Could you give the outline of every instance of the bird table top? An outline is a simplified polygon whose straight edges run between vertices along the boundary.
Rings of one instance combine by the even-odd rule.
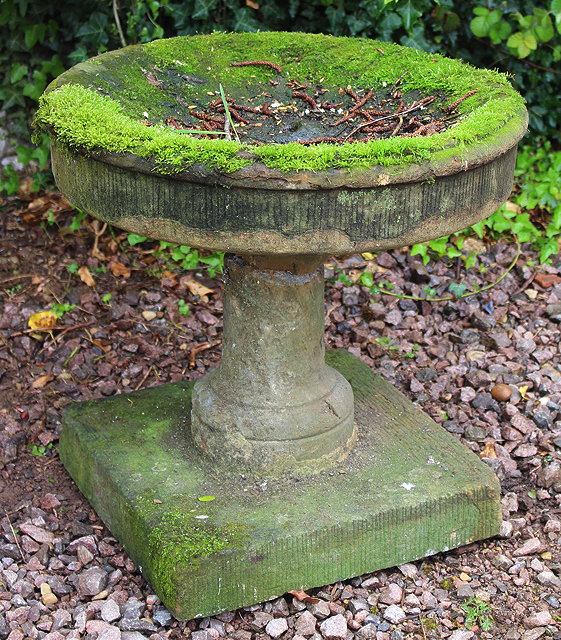
[[[118,169],[194,184],[289,192],[343,190],[338,204],[343,205],[349,191],[431,181],[491,163],[514,149],[527,128],[527,117],[523,99],[499,72],[477,69],[465,63],[385,42],[311,34],[269,32],[221,34],[166,39],[106,53],[73,67],[54,81],[43,95],[35,121],[37,127],[50,133],[62,183],[64,158],[84,158]],[[278,219],[276,231],[313,231],[317,224]],[[374,230],[355,230],[352,249],[359,238],[372,243]],[[214,248],[227,248],[225,243],[197,237],[194,242]],[[244,218],[232,231],[261,229]],[[113,213],[93,210],[93,214],[118,224]],[[288,250],[301,253],[304,247],[297,243]],[[400,230],[385,230],[386,236]],[[86,210],[88,203],[77,197]]]

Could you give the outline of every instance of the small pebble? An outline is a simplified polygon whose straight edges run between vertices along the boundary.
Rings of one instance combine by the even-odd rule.
[[[512,390],[509,385],[503,384],[496,384],[491,390],[491,394],[494,399],[501,402],[506,402],[511,398],[512,394]]]

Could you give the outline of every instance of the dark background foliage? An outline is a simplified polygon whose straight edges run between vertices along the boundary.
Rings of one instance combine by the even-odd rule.
[[[453,0],[188,0],[181,2],[166,0],[67,0],[52,3],[41,0],[0,0],[0,26],[4,34],[0,46],[0,101],[10,133],[20,141],[19,154],[24,163],[33,158],[43,165],[47,160],[46,144],[38,150],[29,149],[29,122],[37,100],[50,80],[67,68],[98,53],[128,44],[147,42],[156,38],[214,31],[294,30],[390,40],[425,50],[465,59],[478,66],[494,68],[512,74],[514,83],[528,101],[532,132],[557,139],[561,123],[561,111],[558,106],[561,93],[561,71],[554,68],[561,57],[561,0],[551,0],[547,3],[529,0],[480,0],[473,2]]]

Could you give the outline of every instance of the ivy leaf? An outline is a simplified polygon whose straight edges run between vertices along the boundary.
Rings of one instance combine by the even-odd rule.
[[[557,255],[559,251],[559,246],[557,237],[553,237],[548,239],[540,246],[540,262],[543,263],[547,262],[551,256]]]
[[[237,12],[236,19],[233,30],[235,31],[250,32],[254,32],[259,30],[260,26],[259,22],[255,18],[253,14],[250,9],[244,7]]]
[[[33,81],[28,83],[23,87],[22,91],[23,95],[27,96],[33,100],[38,100],[41,95],[46,87],[47,83],[47,79],[45,75],[38,70],[35,70],[33,74]]]
[[[473,252],[469,252],[468,256],[466,257],[465,264],[465,268],[468,269],[472,267],[476,262],[476,254]]]
[[[361,284],[367,287],[371,287],[374,283],[373,277],[372,273],[366,271],[361,274],[360,279]]]
[[[81,26],[76,35],[82,38],[86,42],[99,49],[101,45],[107,44],[108,40],[107,28],[108,18],[106,14],[99,12],[94,12],[90,17],[86,23]]]
[[[396,12],[400,15],[403,23],[403,25],[406,31],[410,31],[413,24],[422,14],[423,12],[418,9],[415,5],[414,0],[406,0],[402,6],[396,8]]]
[[[433,45],[426,39],[424,25],[416,24],[408,35],[405,36],[400,39],[400,44],[423,51],[430,51],[434,50]]]
[[[384,40],[391,40],[391,36],[394,31],[401,28],[402,21],[400,17],[394,12],[387,12],[379,23],[377,28],[380,32],[380,37]]]
[[[128,240],[129,245],[134,246],[137,244],[144,242],[147,238],[138,234],[134,233],[130,233],[127,237],[127,242]]]
[[[418,243],[413,245],[412,244],[411,253],[412,256],[419,255],[421,256],[423,264],[427,265],[430,259],[427,246],[423,243]]]
[[[72,63],[72,64],[76,64],[80,62],[84,61],[88,59],[88,53],[86,48],[83,44],[79,44],[68,56]]]
[[[42,24],[35,24],[26,28],[24,38],[25,44],[28,49],[31,49],[35,44],[44,42],[46,30],[46,25]]]
[[[460,18],[457,13],[453,12],[454,11],[450,11],[446,13],[446,14],[443,26],[443,32],[448,33],[455,30],[460,26],[461,22]]]
[[[467,288],[466,284],[453,282],[448,286],[448,291],[454,296],[458,298],[464,294]]]
[[[209,16],[211,11],[215,9],[217,4],[217,0],[195,0],[194,10],[191,16],[193,19],[202,20],[207,19]]]
[[[10,80],[13,85],[18,82],[27,74],[28,70],[27,65],[19,63],[14,63],[11,68],[10,76]]]

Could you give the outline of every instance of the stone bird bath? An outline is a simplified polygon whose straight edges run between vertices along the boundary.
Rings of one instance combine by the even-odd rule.
[[[499,484],[487,466],[357,358],[343,351],[324,353],[323,262],[330,257],[403,246],[460,230],[491,214],[510,194],[517,144],[527,128],[523,101],[500,74],[387,43],[304,34],[256,33],[175,38],[107,53],[73,67],[51,84],[43,99],[35,122],[51,135],[53,168],[58,186],[74,205],[118,227],[163,240],[226,252],[222,363],[203,378],[74,405],[65,414],[59,454],[74,480],[177,618],[192,618],[259,602],[293,589],[306,589],[419,558],[498,533],[500,522]]]

